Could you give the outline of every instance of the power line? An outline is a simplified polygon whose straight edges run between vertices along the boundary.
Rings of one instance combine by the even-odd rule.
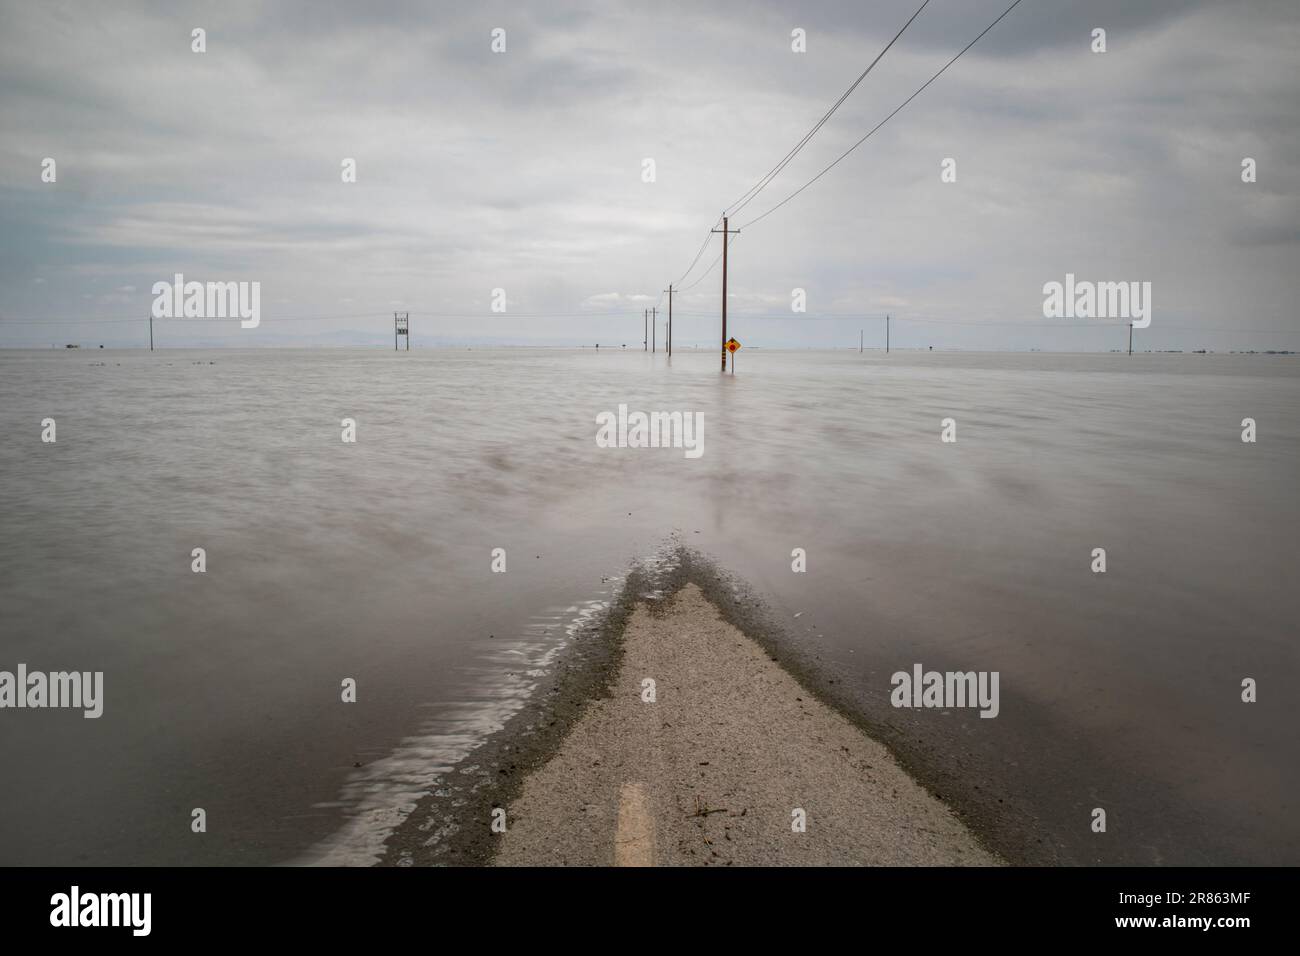
[[[690,285],[676,290],[679,293],[688,291],[697,285],[713,271],[722,259],[721,251],[708,268]],[[728,242],[728,247],[736,240],[736,236],[733,236]]]
[[[744,208],[766,188],[830,119],[923,11],[931,0],[922,0],[919,6],[886,45],[804,136],[765,174],[738,199],[724,210],[720,219],[733,215]],[[928,80],[874,128],[815,176],[773,207],[751,220],[746,225],[757,223],[788,202],[823,176],[902,110],[1014,9],[1022,0],[1014,0],[1004,11]],[[701,258],[715,229],[711,228],[686,270],[674,285],[683,293],[688,292],[701,283],[725,257],[734,236],[725,237],[723,249],[704,272],[687,286],[683,284]],[[662,300],[662,291],[656,307]]]
[[[575,310],[556,312],[510,312],[500,313],[482,312],[418,312],[413,310],[408,314],[436,318],[481,318],[485,315],[500,315],[506,318],[571,318],[628,316],[635,314],[631,309],[618,311],[586,312]],[[0,329],[9,326],[26,325],[83,324],[120,324],[147,321],[139,316],[115,318],[65,318],[19,319],[0,318]],[[391,312],[343,315],[291,316],[268,316],[260,320],[273,323],[296,321],[339,321],[353,319],[378,318],[391,316]],[[230,322],[239,320],[239,316],[224,317],[174,317],[166,321],[187,323],[210,322]]]
[[[901,316],[890,313],[894,322],[914,324],[951,326],[971,328],[998,327],[1027,328],[1048,328],[1070,330],[1123,328],[1123,324],[1116,320],[1084,322],[1013,320],[957,320],[932,317]],[[734,313],[734,318],[748,320],[778,320],[809,321],[882,319],[885,313],[780,314]],[[1182,324],[1162,323],[1151,327],[1152,331],[1175,331],[1181,333],[1220,333],[1281,334],[1300,335],[1300,329],[1272,329],[1195,326]],[[676,314],[694,317],[711,317],[716,313],[678,309]]]
[[[1114,328],[1116,323],[1111,320],[1084,321],[984,320],[949,319],[930,316],[894,316],[895,322],[974,328],[995,327],[1064,329],[1069,330]],[[884,313],[779,313],[775,314],[735,313],[736,319],[755,320],[819,321],[881,319]],[[1290,329],[1243,327],[1197,326],[1164,322],[1152,327],[1154,331],[1175,331],[1183,333],[1219,333],[1300,335],[1300,328]],[[0,329],[10,326],[29,326],[83,324],[123,324],[145,322],[143,318],[137,316],[128,318],[48,319],[0,319]],[[627,317],[634,315],[634,311],[588,312],[569,311],[549,313],[502,313],[504,317],[554,318],[580,319],[584,318]],[[390,313],[361,313],[353,316],[296,316],[264,319],[263,321],[306,321],[369,317],[389,317]],[[484,313],[424,313],[411,311],[409,315],[458,318],[481,318]],[[720,253],[710,267],[688,287],[679,289],[674,286],[674,293],[680,295],[702,282],[722,260]],[[693,317],[712,317],[715,312],[695,311],[678,307],[674,310],[677,315]],[[237,319],[182,319],[168,320],[175,323],[216,322],[231,322]]]
[[[523,317],[538,318],[571,318],[627,316],[635,314],[633,309],[590,312],[575,310],[536,312],[524,312],[510,311],[498,313],[478,311],[472,312],[426,312],[412,311],[411,314],[437,318],[480,318],[486,315],[499,315],[505,318]]]
[[[31,320],[18,320],[0,319],[0,328],[13,325],[42,325],[65,324],[113,324],[134,322],[138,323],[147,320],[137,316],[129,319],[125,318],[115,319],[53,319]]]
[[[684,281],[698,262],[704,251],[711,239],[712,233],[712,229],[721,219],[721,215],[710,228],[706,233],[704,241],[684,273],[673,285],[678,286]]]
[[[811,139],[855,90],[928,4],[931,0],[924,0],[889,42],[819,120],[771,170],[724,211],[723,215],[731,215],[743,208],[770,183]],[[704,241],[685,271],[673,285],[679,287],[679,291],[689,291],[714,269],[722,257],[721,252],[706,271],[689,286],[681,287],[699,261],[710,241],[713,229],[722,218],[721,214],[706,234]]]
[[[929,79],[872,129],[835,160],[788,196],[766,211],[740,227],[744,229],[752,226],[783,206],[813,184],[855,150],[920,94],[1015,8],[1022,0],[1014,0],[1001,14]]]
[[[799,142],[763,177],[734,203],[727,207],[727,215],[734,216],[759,194],[793,159],[855,90],[929,3],[931,0],[924,0],[889,42],[876,57]]]
[[[894,316],[895,320],[926,324],[931,323],[957,325],[967,325],[975,327],[1002,325],[1024,326],[1033,325],[1065,327],[1091,327],[1104,328],[1113,326],[1112,321],[1100,321],[1088,323],[1077,322],[1069,323],[1060,320],[1037,322],[1014,320],[1010,321],[954,320],[924,317],[904,317]],[[810,314],[801,313],[777,314],[735,313],[738,318],[765,320],[784,320],[805,321],[883,319],[887,313],[832,313]],[[710,316],[713,312],[698,312],[679,309],[679,314],[695,316]]]

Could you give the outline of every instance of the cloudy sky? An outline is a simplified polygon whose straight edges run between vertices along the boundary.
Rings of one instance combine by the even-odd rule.
[[[667,283],[682,280],[674,317],[678,343],[713,345],[721,296],[717,236],[684,276],[715,220],[800,140],[905,22],[921,0],[667,3],[76,3],[0,1],[0,345],[146,344],[152,284],[182,272],[187,279],[261,282],[262,324],[169,321],[156,330],[166,344],[325,345],[391,341],[391,311],[410,310],[416,343],[640,344],[643,308],[659,304]],[[919,347],[1101,349],[1125,346],[1125,324],[1043,319],[1043,284],[1072,272],[1083,280],[1152,282],[1154,315],[1139,348],[1300,348],[1300,68],[1300,9],[1294,1],[1026,0],[910,105],[814,185],[750,228],[745,225],[802,185],[879,122],[997,16],[1011,0],[934,0],[793,162],[731,221],[743,230],[730,249],[732,330],[749,346],[847,346],[882,336],[878,316],[895,315],[894,344]],[[492,289],[506,289],[507,314],[490,312]],[[806,289],[807,314],[790,313],[794,288]],[[1258,182],[1242,183],[1242,158],[1256,159]],[[356,158],[357,183],[342,183],[341,161]],[[957,182],[941,183],[941,161],[956,159]],[[57,183],[41,182],[43,158],[56,159]],[[1091,52],[1093,29],[1106,29],[1107,53]],[[206,30],[206,53],[191,52],[193,28]],[[806,30],[806,53],[790,49],[794,29]],[[506,52],[491,51],[493,29],[505,29]],[[654,160],[655,182],[643,182],[644,160]]]

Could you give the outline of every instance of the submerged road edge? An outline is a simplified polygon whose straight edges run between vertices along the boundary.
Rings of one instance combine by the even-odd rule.
[[[666,599],[638,603],[625,631],[623,663],[612,696],[594,701],[549,761],[530,773],[506,812],[495,864],[529,866],[858,866],[990,866],[1000,863],[943,803],[905,772],[887,748],[812,695],[754,641],[724,619],[696,582],[689,582]]]
[[[661,557],[633,565],[616,600],[575,639],[538,688],[533,701],[443,778],[387,840],[383,866],[490,865],[510,839],[511,805],[520,798],[528,781],[545,770],[593,708],[612,699],[623,669],[628,626],[637,612],[661,617],[688,585],[696,585],[700,598],[710,606],[719,622],[734,628],[757,647],[772,670],[808,695],[801,707],[821,706],[852,726],[869,747],[881,748],[885,755],[878,763],[893,764],[904,780],[940,808],[970,837],[970,852],[942,859],[919,857],[915,862],[968,862],[988,865],[1014,858],[1001,847],[992,848],[964,812],[935,796],[898,750],[884,743],[855,711],[820,688],[816,674],[801,665],[794,643],[773,620],[765,605],[747,587],[707,557],[676,544]],[[599,785],[613,788],[612,795],[592,792],[584,798],[594,810],[584,825],[596,832],[607,832],[611,851],[606,864],[611,866],[621,788],[629,782],[644,787],[648,782],[610,778]],[[880,860],[861,858],[859,862],[907,863],[908,858],[886,855]],[[491,823],[505,810],[506,835],[494,831]],[[610,820],[597,823],[597,806],[609,807]],[[845,817],[858,808],[842,807],[837,813]],[[873,808],[863,807],[860,811],[869,818]],[[783,821],[787,833],[792,825],[788,816]]]

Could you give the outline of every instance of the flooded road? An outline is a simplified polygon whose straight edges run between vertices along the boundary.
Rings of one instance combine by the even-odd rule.
[[[518,708],[579,626],[612,599],[627,568],[675,536],[750,583],[786,625],[797,649],[920,777],[1001,847],[1041,862],[1300,863],[1300,828],[1291,807],[1300,786],[1300,739],[1288,700],[1300,673],[1296,647],[1300,368],[1295,356],[743,352],[736,376],[718,376],[714,352],[661,355],[593,350],[0,353],[0,669],[104,671],[104,716],[38,709],[0,711],[0,756],[11,784],[0,791],[0,864],[368,862],[417,796]],[[1000,715],[891,708],[890,674],[919,664],[935,669],[1001,672]],[[703,450],[598,447],[597,415],[629,409],[703,414]],[[1258,680],[1258,703],[1241,702],[1242,679]],[[1107,809],[1107,833],[1089,830],[1094,807]],[[57,420],[57,442],[41,443],[42,419]],[[1257,420],[1258,442],[1240,441],[1245,417]],[[207,833],[191,832],[193,809],[206,810]],[[954,419],[957,442],[940,442],[942,419]],[[1106,549],[1106,573],[1092,573],[1093,549]],[[793,549],[805,549],[807,573],[791,571]],[[195,547],[206,550],[206,572],[191,571]],[[356,443],[342,442],[343,418],[355,421]],[[356,681],[356,703],[341,700],[346,678]],[[492,571],[494,549],[504,549],[505,574]]]

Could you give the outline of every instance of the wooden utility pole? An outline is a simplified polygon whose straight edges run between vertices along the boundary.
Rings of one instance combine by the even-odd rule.
[[[1133,324],[1131,321],[1129,324],[1129,336],[1128,353],[1131,357],[1132,351],[1132,346]]]
[[[152,309],[149,315],[150,352],[154,351],[153,325],[153,320]]]
[[[656,350],[656,343],[657,331],[656,327],[657,323],[657,307],[651,309],[651,318],[650,322],[651,330],[651,350],[653,354]]]
[[[668,314],[667,337],[667,354],[671,358],[672,350],[672,306],[673,288],[671,283],[667,290],[668,296]]]
[[[723,216],[723,230],[712,229],[711,232],[720,232],[723,236],[722,265],[722,335],[721,370],[724,374],[727,370],[727,351],[726,347],[727,335],[727,249],[731,235],[738,234],[739,230],[729,230],[728,223],[728,218]]]
[[[860,330],[860,346],[859,350],[860,354],[863,352],[864,330]]]
[[[648,310],[648,308],[643,311],[643,351],[649,351]]]

